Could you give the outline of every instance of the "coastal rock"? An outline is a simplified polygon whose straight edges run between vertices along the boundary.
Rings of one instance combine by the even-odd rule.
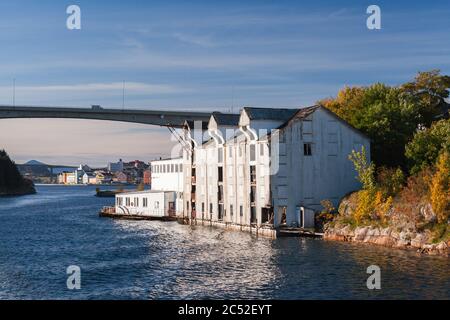
[[[410,230],[405,230],[398,232],[390,228],[364,227],[358,227],[353,230],[347,225],[345,226],[340,225],[332,227],[327,227],[324,235],[324,239],[328,240],[366,243],[402,249],[415,249],[419,252],[432,255],[440,254],[441,255],[450,255],[450,247],[449,243],[443,242],[436,244],[429,244],[429,236],[425,233],[417,233]]]

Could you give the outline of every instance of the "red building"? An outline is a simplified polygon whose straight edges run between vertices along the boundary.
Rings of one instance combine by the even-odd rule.
[[[145,170],[143,173],[143,180],[144,184],[149,185],[151,184],[151,171],[149,170]]]

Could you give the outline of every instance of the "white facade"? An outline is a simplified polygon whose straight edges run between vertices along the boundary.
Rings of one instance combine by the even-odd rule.
[[[159,191],[147,190],[149,191],[122,193],[116,195],[115,211],[117,214],[136,215],[154,217],[159,217],[174,216],[182,212],[182,208],[178,208],[176,204],[177,202],[177,193],[172,191]]]
[[[175,159],[155,160],[150,163],[152,172],[152,181],[151,185],[153,190],[170,191],[183,192],[183,158],[177,158]]]
[[[336,205],[345,194],[360,187],[356,174],[348,157],[352,150],[360,150],[363,145],[368,153],[371,144],[368,138],[323,107],[316,106],[303,109],[276,109],[244,108],[238,119],[223,119],[219,116],[212,116],[207,129],[212,139],[200,145],[193,144],[192,151],[184,150],[185,198],[183,216],[246,226],[277,226],[284,224],[289,226],[314,227],[314,211],[321,209],[320,201],[329,199]],[[235,132],[234,137],[227,139],[224,134],[225,129],[234,128]]]

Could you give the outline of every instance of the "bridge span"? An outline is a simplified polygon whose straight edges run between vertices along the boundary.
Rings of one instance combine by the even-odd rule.
[[[203,112],[179,111],[149,110],[113,109],[105,109],[99,106],[93,106],[89,108],[48,107],[26,106],[0,106],[0,119],[27,118],[68,118],[79,119],[102,120],[128,122],[179,128],[183,125],[184,121],[197,121],[208,122],[211,113]]]

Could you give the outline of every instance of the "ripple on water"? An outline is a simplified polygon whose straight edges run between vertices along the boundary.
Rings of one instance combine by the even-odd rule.
[[[17,198],[0,199],[0,298],[74,299],[197,299],[206,298],[229,299],[334,299],[353,298],[360,299],[379,298],[396,299],[401,298],[450,299],[450,264],[448,258],[420,256],[412,252],[310,239],[286,238],[275,240],[257,238],[245,233],[231,232],[199,226],[193,227],[154,221],[119,221],[98,218],[98,211],[102,206],[112,204],[113,199],[93,197],[95,188],[38,186],[38,194]],[[366,287],[366,268],[372,264],[380,265],[382,272],[382,291],[369,291]],[[66,267],[73,264],[80,265],[82,272],[82,289],[78,291],[66,290]]]

